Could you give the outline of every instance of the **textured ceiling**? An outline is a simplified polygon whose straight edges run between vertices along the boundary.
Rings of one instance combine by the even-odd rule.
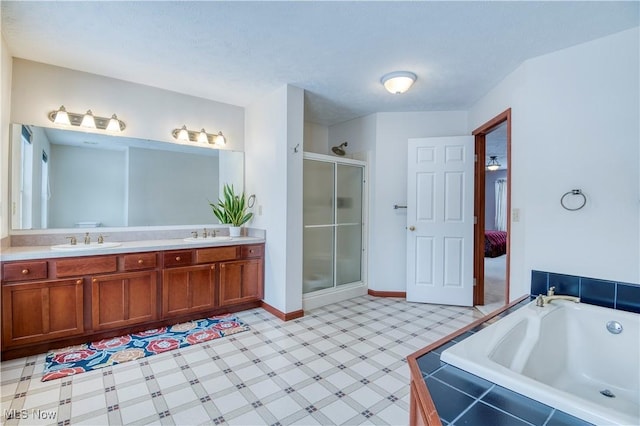
[[[466,109],[526,59],[581,43],[639,25],[639,2],[427,2],[375,1],[231,2],[120,2],[31,2],[2,0],[1,5],[3,35],[13,56],[112,77],[245,107],[286,83],[305,89],[305,120],[330,125],[375,112]],[[385,92],[379,81],[382,75],[395,70],[411,70],[419,76],[416,85],[405,95],[392,95]]]

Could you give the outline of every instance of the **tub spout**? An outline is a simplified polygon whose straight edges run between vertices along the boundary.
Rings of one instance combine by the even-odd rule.
[[[580,302],[580,298],[578,297],[566,295],[551,295],[545,296],[541,294],[536,297],[536,306],[543,307],[547,304],[554,300],[566,300],[578,303]]]

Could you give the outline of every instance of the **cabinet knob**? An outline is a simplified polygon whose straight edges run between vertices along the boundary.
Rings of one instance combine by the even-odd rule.
[[[95,278],[93,278],[92,281],[94,283],[96,283],[98,280]]]
[[[77,283],[78,285],[82,283],[82,281],[83,280],[79,279],[76,281],[76,285]]]
[[[136,262],[139,264],[143,264],[144,263],[143,259],[140,259]]]
[[[215,265],[211,265],[210,269],[213,270],[215,270]]]
[[[25,269],[27,268],[24,269],[20,272],[24,275],[30,274],[28,273],[30,272],[29,269]]]
[[[180,256],[176,256],[175,260],[178,261],[182,260],[181,259],[181,257]]]
[[[254,253],[254,251],[255,250],[251,249],[250,248],[249,253]]]

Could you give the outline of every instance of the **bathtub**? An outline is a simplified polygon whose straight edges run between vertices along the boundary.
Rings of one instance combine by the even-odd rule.
[[[543,307],[537,307],[533,301],[444,351],[441,356],[442,361],[589,422],[601,425],[640,425],[640,315],[571,301],[554,300]],[[606,326],[611,321],[617,321],[622,327],[622,332],[613,335]]]

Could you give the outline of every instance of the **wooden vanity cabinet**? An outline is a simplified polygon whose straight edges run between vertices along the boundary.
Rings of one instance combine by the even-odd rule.
[[[84,333],[83,316],[83,279],[63,279],[55,280],[8,283],[2,286],[2,335],[3,347],[16,346],[79,335]]]
[[[264,244],[253,244],[148,252],[2,262],[2,359],[9,359],[43,352],[47,350],[157,327],[223,313],[259,307],[263,294]]]
[[[129,254],[119,257],[119,268],[123,273],[91,276],[91,320],[93,330],[104,330],[125,327],[158,319],[157,309],[158,275],[157,269],[158,265],[156,252],[144,253]]]
[[[215,287],[216,283],[216,267],[214,263],[213,265],[203,265],[171,268],[163,270],[162,313],[162,318],[168,318],[210,310],[217,308]]]
[[[141,272],[95,276],[91,278],[92,310],[92,326],[94,330],[101,330],[117,328],[157,320],[157,271]]]
[[[263,299],[263,257],[264,245],[249,245],[241,247],[240,254],[240,259],[236,261],[224,262],[220,264],[220,277],[219,300],[220,306],[226,306]]]

